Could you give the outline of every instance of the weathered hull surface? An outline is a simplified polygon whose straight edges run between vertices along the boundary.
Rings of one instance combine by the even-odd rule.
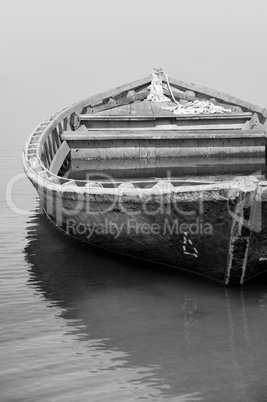
[[[84,242],[116,252],[189,271],[224,284],[239,284],[267,270],[267,182],[252,176],[245,176],[225,181],[196,184],[182,184],[169,179],[154,179],[145,183],[121,182],[110,185],[84,180],[72,180],[62,176],[71,158],[79,164],[91,164],[94,157],[102,165],[112,166],[115,159],[121,160],[123,164],[134,171],[133,158],[140,158],[140,166],[147,165],[153,169],[153,161],[158,160],[159,167],[168,158],[180,158],[181,170],[193,158],[215,158],[219,155],[230,159],[240,152],[246,157],[255,154],[262,158],[265,151],[265,122],[267,113],[264,109],[200,87],[194,93],[189,85],[187,89],[182,82],[172,81],[176,96],[184,101],[201,95],[218,99],[229,104],[233,111],[238,113],[225,116],[187,117],[174,117],[145,101],[150,78],[146,78],[135,83],[89,98],[61,111],[39,125],[29,138],[23,153],[24,170],[38,192],[44,210],[51,221],[68,235]],[[84,126],[76,121],[77,113],[84,117]],[[113,113],[113,120],[109,115],[115,103],[117,108]],[[144,109],[150,110],[150,117],[144,116]],[[116,125],[119,120],[120,127],[116,133]],[[99,112],[107,114],[99,117]]]
[[[266,251],[267,231],[267,182],[259,182],[253,176],[218,185],[205,185],[177,188],[158,186],[158,191],[148,190],[140,196],[136,190],[131,188],[121,190],[83,189],[73,185],[56,187],[45,180],[33,181],[41,200],[44,211],[52,222],[67,234],[83,242],[120,253],[185,270],[208,278],[222,284],[239,284],[267,270],[267,255]]]

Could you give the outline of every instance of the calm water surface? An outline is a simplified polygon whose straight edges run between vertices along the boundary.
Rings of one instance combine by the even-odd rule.
[[[119,258],[91,249],[87,250],[70,242],[60,233],[56,231],[38,210],[38,202],[34,190],[25,178],[14,185],[13,198],[17,206],[26,210],[24,215],[14,213],[7,204],[2,190],[1,197],[1,258],[0,262],[1,342],[0,402],[85,401],[93,402],[142,401],[243,401],[265,402],[267,398],[267,284],[266,277],[241,289],[226,289],[209,282],[170,271],[166,272],[152,266]],[[0,151],[1,174],[0,183],[3,191],[10,177],[21,172],[20,144],[14,147],[9,146]]]

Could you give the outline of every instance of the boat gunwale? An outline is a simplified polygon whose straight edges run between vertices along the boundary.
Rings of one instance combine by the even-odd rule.
[[[167,203],[173,199],[180,202],[187,202],[189,196],[193,202],[201,200],[226,200],[235,199],[241,190],[245,192],[256,190],[258,186],[263,187],[267,187],[267,181],[261,181],[253,176],[241,176],[229,181],[223,181],[215,183],[190,185],[174,186],[166,180],[160,180],[152,187],[148,188],[132,187],[128,188],[112,187],[95,187],[77,186],[76,180],[71,180],[64,185],[51,182],[48,178],[42,177],[31,169],[27,173],[28,177],[38,189],[45,188],[49,191],[54,192],[59,196],[63,198],[69,198],[76,199],[84,198],[86,201],[88,196],[97,197],[96,201],[101,203],[101,198],[96,196],[112,196],[120,198],[124,201],[135,200],[135,202],[143,202],[152,197],[165,199]],[[158,184],[164,181],[163,187]]]

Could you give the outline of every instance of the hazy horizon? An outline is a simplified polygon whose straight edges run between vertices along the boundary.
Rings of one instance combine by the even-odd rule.
[[[28,0],[22,2],[4,2],[0,23],[2,56],[1,65],[1,108],[4,120],[4,132],[22,144],[38,122],[74,102],[86,97],[148,75],[153,67],[161,67],[171,77],[217,89],[261,106],[267,106],[267,86],[265,76],[267,64],[265,51],[265,15],[266,5],[261,1],[246,3],[240,1],[217,3],[207,0],[200,2],[187,2],[168,0],[163,3],[138,0],[132,3],[117,0],[110,2],[101,1],[91,2],[80,0],[73,2],[60,0],[43,2]]]

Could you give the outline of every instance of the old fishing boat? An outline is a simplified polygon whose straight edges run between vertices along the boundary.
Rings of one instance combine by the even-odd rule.
[[[87,243],[116,252],[189,271],[224,284],[239,284],[267,270],[267,183],[265,177],[266,122],[267,110],[220,92],[169,78],[159,69],[154,69],[148,77],[78,102],[43,121],[29,137],[22,155],[24,170],[38,192],[44,212],[54,224],[68,235]]]

